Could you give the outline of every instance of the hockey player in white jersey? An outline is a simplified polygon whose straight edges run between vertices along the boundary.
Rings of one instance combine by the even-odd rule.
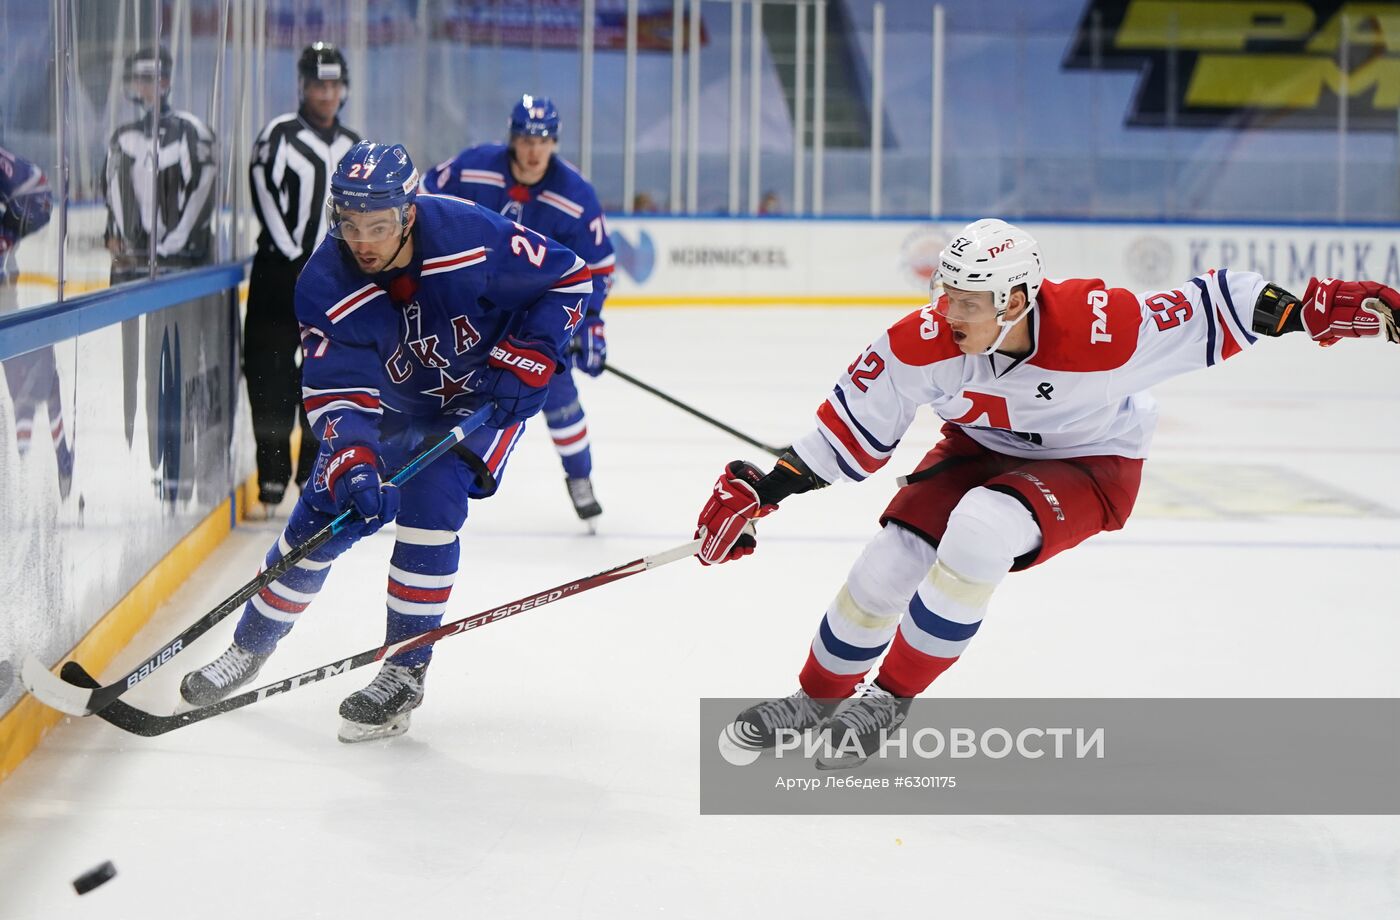
[[[753,749],[771,747],[777,730],[827,727],[833,751],[872,751],[880,735],[903,722],[911,700],[957,660],[978,630],[995,587],[1010,572],[1032,567],[1102,531],[1120,529],[1132,511],[1157,414],[1147,388],[1172,377],[1226,360],[1264,337],[1302,330],[1324,346],[1348,337],[1398,340],[1395,321],[1400,292],[1372,282],[1312,278],[1301,300],[1251,272],[1214,270],[1170,290],[1138,294],[1091,279],[1045,282],[1038,245],[1027,233],[1000,220],[980,220],[964,228],[941,253],[929,304],[900,320],[857,357],[816,412],[816,428],[796,441],[767,475],[743,460],[727,464],[698,520],[702,564],[719,564],[753,552],[755,538],[745,525],[775,510],[785,497],[842,481],[860,481],[884,466],[922,404],[943,418],[942,438],[881,515],[882,531],[868,544],[821,620],[793,696],[756,705],[738,716],[727,732],[730,742]],[[848,756],[818,765],[841,769],[864,761]],[[865,680],[883,654],[874,679]]]

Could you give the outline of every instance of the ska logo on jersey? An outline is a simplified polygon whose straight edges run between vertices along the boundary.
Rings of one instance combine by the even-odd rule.
[[[436,334],[424,334],[421,308],[418,302],[414,301],[404,308],[404,316],[406,329],[405,342],[411,353],[424,367],[440,369],[450,366],[448,361],[437,350],[439,338]]]
[[[474,372],[469,371],[461,377],[454,377],[445,370],[439,369],[440,381],[438,386],[430,389],[421,391],[424,395],[438,397],[441,401],[441,406],[445,407],[455,399],[473,391],[468,384]]]
[[[1207,3],[1170,3],[1159,0],[1088,0],[1064,65],[1067,70],[1117,69],[1142,73],[1125,123],[1149,127],[1238,125],[1242,116],[1268,116],[1270,127],[1335,131],[1342,97],[1351,129],[1394,132],[1400,99],[1400,47],[1393,4],[1347,2],[1343,0],[1213,0]],[[1343,29],[1349,50],[1343,54]]]
[[[385,367],[389,377],[395,383],[403,383],[413,374],[412,358],[422,367],[442,371],[451,367],[451,363],[443,354],[444,345],[439,334],[424,334],[421,307],[415,302],[404,308],[405,335],[403,344],[399,346],[386,362]],[[462,355],[480,343],[483,338],[466,315],[459,315],[450,319],[452,355]]]
[[[437,352],[438,338],[435,334],[419,339],[410,341],[406,343],[414,356],[423,367],[442,369],[449,366],[449,362]]]

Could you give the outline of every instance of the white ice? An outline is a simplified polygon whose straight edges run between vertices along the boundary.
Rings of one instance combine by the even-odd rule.
[[[698,698],[788,694],[822,612],[893,490],[892,476],[911,469],[936,436],[932,417],[921,417],[886,471],[868,483],[791,499],[764,527],[756,556],[709,571],[689,559],[441,643],[409,735],[354,747],[336,741],[338,700],[374,674],[371,667],[154,739],[130,737],[95,719],[66,720],[0,789],[0,917],[440,917],[546,918],[882,916],[896,908],[927,916],[1204,918],[1400,916],[1400,821],[1392,817],[714,817],[698,814]],[[1163,413],[1147,487],[1130,526],[1005,581],[966,657],[931,688],[930,696],[1397,696],[1400,617],[1392,572],[1399,552],[1400,350],[1348,343],[1321,352],[1305,341],[1279,340],[1157,390]],[[500,496],[473,509],[449,619],[684,542],[723,462],[763,456],[611,376],[581,384],[596,456],[595,482],[605,511],[599,536],[587,537],[568,504],[557,460],[539,424],[516,453]],[[838,374],[897,310],[614,311],[609,342],[617,365],[773,444],[801,434]],[[352,550],[262,676],[269,681],[382,642],[387,532]],[[236,531],[102,677],[112,680],[251,576],[277,527],[259,524]],[[232,633],[234,616],[129,695],[133,703],[168,713],[182,672],[219,654]],[[108,858],[118,877],[81,899],[69,881]],[[1313,515],[1298,494],[1319,487],[1343,496],[1337,514]]]

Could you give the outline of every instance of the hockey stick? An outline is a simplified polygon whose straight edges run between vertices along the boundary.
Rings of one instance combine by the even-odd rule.
[[[146,737],[159,735],[355,669],[394,655],[429,645],[447,637],[463,633],[554,602],[693,555],[699,550],[702,541],[696,540],[656,554],[638,559],[599,573],[554,587],[437,627],[396,642],[387,644],[310,670],[286,679],[247,691],[214,704],[166,716],[149,713],[117,699],[95,713],[98,717],[127,732]],[[77,662],[67,662],[62,669],[63,679],[81,687],[96,687],[97,683]]]
[[[603,368],[626,381],[656,396],[678,408],[718,428],[748,444],[775,456],[780,456],[786,448],[777,447],[761,442],[714,418],[688,405],[610,364],[605,364]]]
[[[307,540],[294,548],[275,564],[261,572],[117,682],[85,690],[59,679],[32,654],[25,659],[21,672],[22,683],[39,700],[50,707],[72,715],[85,716],[101,710],[176,656],[187,646],[286,572],[352,523],[353,508],[344,511]],[[465,439],[467,435],[483,425],[492,409],[487,406],[471,414],[433,445],[417,455],[391,477],[389,483],[399,486],[407,482],[431,462]]]
[[[909,474],[896,477],[895,481],[898,488],[902,488],[906,486],[924,481],[937,474],[940,468],[936,466],[914,471]]]

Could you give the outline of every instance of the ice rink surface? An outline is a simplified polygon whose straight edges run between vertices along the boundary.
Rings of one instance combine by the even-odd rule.
[[[1393,817],[729,817],[698,814],[698,698],[790,694],[813,632],[895,486],[936,438],[934,418],[922,413],[889,465],[869,482],[794,498],[763,525],[756,556],[708,571],[689,559],[441,643],[408,736],[353,746],[336,741],[338,700],[374,676],[373,666],[154,739],[131,737],[96,719],[66,720],[0,789],[0,918],[495,917],[545,918],[882,916],[895,909],[919,916],[1077,918],[1400,917],[1400,820]],[[1225,364],[1158,388],[1162,417],[1139,508],[1126,528],[1005,581],[965,659],[935,683],[928,696],[1390,697],[1400,695],[1400,604],[1393,572],[1399,555],[1400,349],[1347,343],[1323,351],[1296,337],[1261,344]],[[544,425],[533,422],[497,497],[473,507],[448,620],[682,543],[725,460],[767,458],[612,376],[580,384],[594,444],[596,490],[605,509],[598,536],[587,536],[573,514]],[[837,375],[901,310],[615,310],[608,325],[616,365],[772,444],[805,432]],[[261,675],[261,684],[381,643],[390,534],[382,532],[342,557],[322,593]],[[102,677],[113,680],[252,576],[281,522],[239,528]],[[169,713],[180,675],[223,651],[237,617],[231,617],[129,695],[139,706]],[[70,880],[110,858],[117,878],[79,899]]]

